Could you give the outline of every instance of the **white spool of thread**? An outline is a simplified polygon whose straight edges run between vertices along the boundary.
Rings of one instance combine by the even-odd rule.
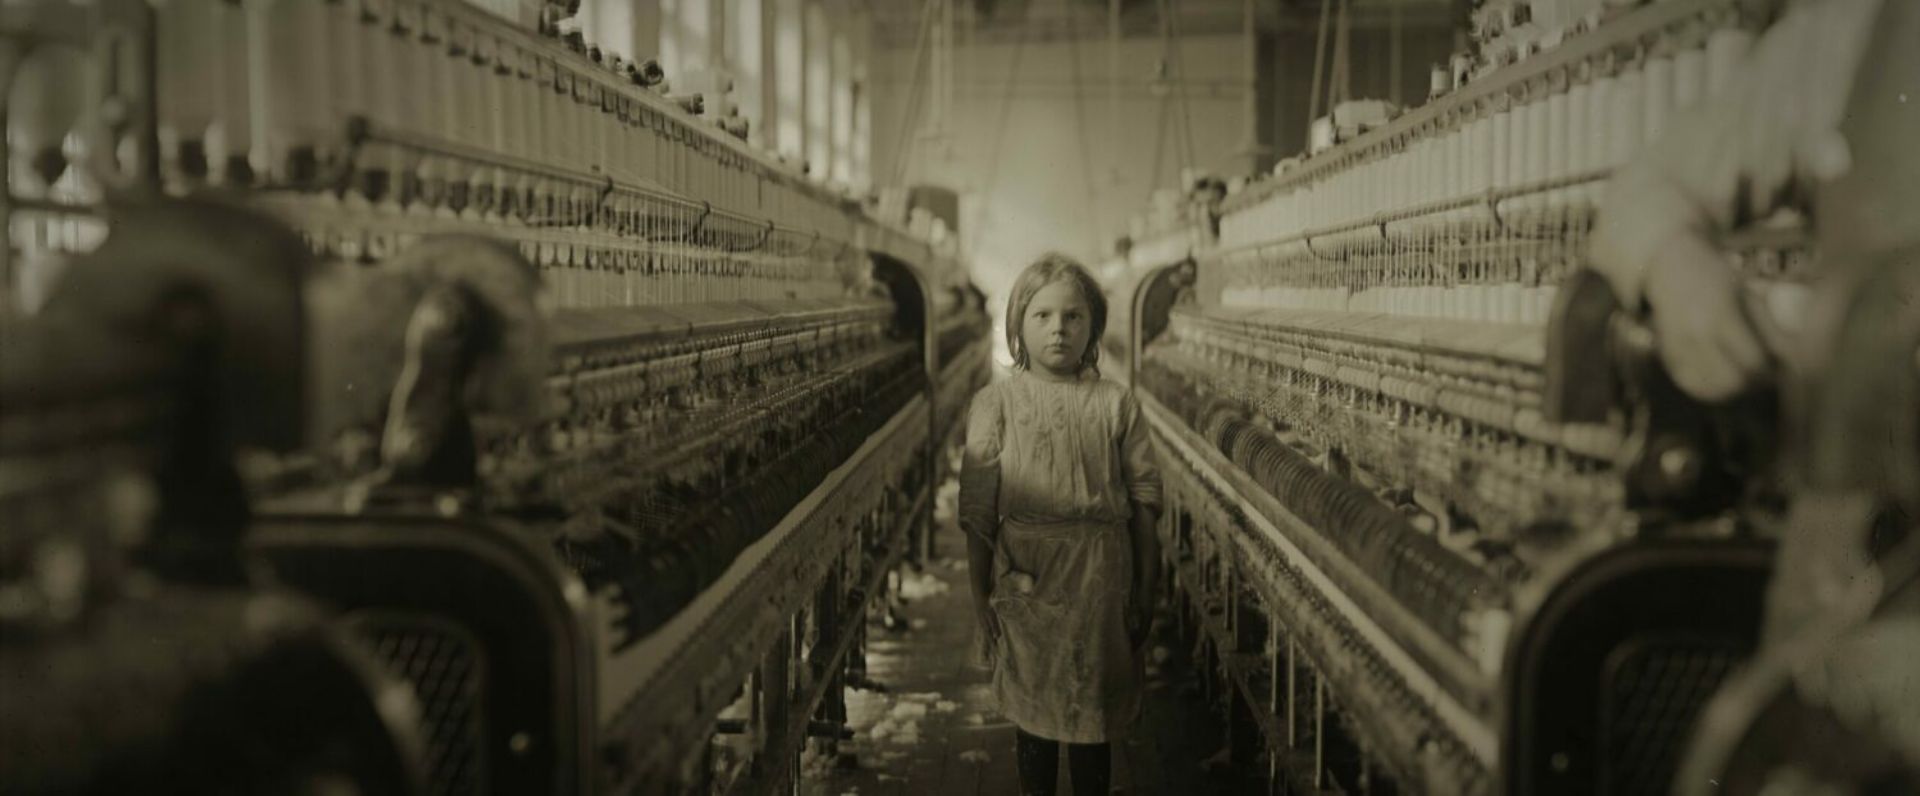
[[[1570,138],[1569,124],[1570,118],[1570,106],[1573,99],[1568,88],[1552,91],[1546,102],[1546,127],[1542,165],[1539,177],[1543,179],[1556,179],[1564,177],[1571,173]],[[1549,197],[1557,199],[1562,192],[1556,192]]]
[[[1734,80],[1746,61],[1746,56],[1753,42],[1753,33],[1736,25],[1730,25],[1714,30],[1708,37],[1706,47],[1706,95],[1712,97],[1724,93]]]
[[[1673,61],[1674,79],[1673,105],[1675,111],[1683,111],[1697,105],[1706,94],[1706,53],[1703,46],[1689,46],[1676,54]]]
[[[1588,170],[1609,170],[1615,165],[1612,154],[1615,125],[1611,115],[1616,104],[1615,95],[1619,89],[1616,78],[1610,68],[1603,69],[1597,65],[1588,91],[1587,126],[1585,165]],[[1583,193],[1583,198],[1590,205],[1598,205],[1605,184],[1604,180],[1588,184]]]
[[[1486,319],[1489,323],[1508,324],[1516,322],[1518,303],[1513,299],[1520,287],[1509,281],[1500,281],[1487,284],[1488,308]]]
[[[1483,110],[1469,123],[1469,139],[1465,145],[1462,177],[1465,184],[1465,193],[1474,194],[1485,193],[1492,185],[1493,168],[1494,124],[1491,115]]]
[[[1664,133],[1674,107],[1675,89],[1675,66],[1673,56],[1663,52],[1658,52],[1645,64],[1645,76],[1642,86],[1644,102],[1643,131],[1642,146],[1648,144],[1660,138]]]
[[[566,148],[559,117],[561,112],[558,95],[553,86],[557,78],[555,65],[551,59],[535,54],[530,54],[533,71],[527,86],[530,111],[537,115],[529,120],[527,145],[530,157],[546,163],[563,163],[566,157],[560,152]]]
[[[1615,77],[1613,89],[1610,93],[1611,105],[1607,134],[1609,147],[1608,166],[1614,169],[1624,165],[1639,151],[1644,132],[1643,122],[1645,99],[1643,92],[1645,74],[1637,68],[1630,67]]]
[[[1487,149],[1489,174],[1486,187],[1493,190],[1505,189],[1510,183],[1509,167],[1511,152],[1514,148],[1514,140],[1511,135],[1512,128],[1511,111],[1502,108],[1493,114],[1491,121],[1490,145]]]
[[[228,173],[229,166],[236,160],[245,160],[257,174],[261,164],[252,152],[253,144],[252,122],[255,117],[248,76],[252,74],[247,43],[251,37],[249,29],[249,8],[239,4],[223,2],[218,4],[214,13],[220,44],[215,47],[217,65],[209,90],[216,92],[215,117],[205,137],[208,158],[216,181],[236,181],[241,175]]]
[[[1550,115],[1554,97],[1542,95],[1546,87],[1541,83],[1529,96],[1525,109],[1526,131],[1525,144],[1519,184],[1528,186],[1537,184],[1548,176],[1548,163],[1549,141],[1554,133]],[[1519,206],[1533,216],[1544,209],[1546,197],[1540,193],[1530,193],[1523,196]]]
[[[1438,176],[1435,199],[1440,200],[1452,199],[1464,193],[1459,178],[1463,156],[1464,129],[1457,123],[1444,132],[1437,150]],[[1445,221],[1445,215],[1440,220]]]
[[[216,83],[210,91],[209,82],[221,80],[219,9],[219,0],[175,0],[156,7],[156,130],[163,162],[170,171],[177,170],[183,144],[202,142],[214,118]]]
[[[1530,152],[1537,144],[1535,134],[1539,131],[1536,123],[1538,106],[1530,95],[1525,101],[1515,99],[1515,104],[1508,114],[1510,122],[1505,155],[1507,164],[1506,181],[1501,188],[1511,188],[1519,186],[1529,181]],[[1521,211],[1530,209],[1529,201],[1532,197],[1517,197],[1518,201],[1511,202],[1503,207]]]
[[[1584,173],[1594,167],[1591,160],[1594,132],[1590,127],[1593,86],[1593,80],[1577,79],[1569,88],[1565,99],[1563,152],[1565,173],[1570,176]],[[1588,203],[1590,199],[1587,186],[1578,186],[1568,193],[1567,201],[1577,208]]]

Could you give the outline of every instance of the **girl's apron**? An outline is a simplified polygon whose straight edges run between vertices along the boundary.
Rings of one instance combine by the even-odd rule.
[[[1131,541],[1126,524],[1078,520],[1037,523],[1006,520],[994,542],[994,589],[988,601],[1002,629],[997,639],[977,631],[972,661],[993,671],[993,688],[1003,714],[1030,734],[1071,743],[1098,743],[1124,732],[1137,716],[1143,684],[1143,663],[1127,634],[1126,607],[1132,583]]]

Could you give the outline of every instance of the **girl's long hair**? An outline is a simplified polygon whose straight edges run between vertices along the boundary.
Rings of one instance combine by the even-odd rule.
[[[1101,339],[1105,329],[1108,309],[1106,299],[1093,277],[1081,264],[1064,254],[1051,252],[1043,255],[1025,269],[1017,279],[1012,289],[1005,321],[1005,332],[1015,368],[1023,371],[1030,367],[1030,358],[1020,335],[1025,313],[1034,296],[1047,285],[1065,280],[1078,286],[1090,309],[1090,334],[1081,361],[1081,370],[1097,374]]]

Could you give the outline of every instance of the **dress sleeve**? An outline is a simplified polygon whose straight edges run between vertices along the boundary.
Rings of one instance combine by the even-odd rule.
[[[1004,447],[1005,429],[1004,410],[998,395],[990,388],[984,388],[975,395],[969,406],[959,480],[960,485],[958,515],[959,525],[964,532],[989,540],[996,534],[999,522],[998,498],[1001,478],[1000,457]]]
[[[1156,454],[1149,438],[1149,431],[1139,406],[1130,395],[1122,400],[1122,437],[1120,441],[1122,470],[1130,503],[1158,508],[1163,504],[1161,475]]]
[[[1749,55],[1736,82],[1721,95],[1677,117],[1665,135],[1617,173],[1607,187],[1589,255],[1626,307],[1640,308],[1648,269],[1658,267],[1661,251],[1682,234],[1710,240],[1795,202],[1814,181],[1832,179],[1849,167],[1848,152],[1838,130],[1853,79],[1882,0],[1813,0],[1797,4],[1763,35]]]

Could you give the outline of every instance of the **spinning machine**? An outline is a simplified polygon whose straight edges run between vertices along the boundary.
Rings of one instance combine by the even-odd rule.
[[[987,378],[986,312],[951,250],[919,240],[747,143],[738,117],[705,115],[701,96],[664,94],[658,65],[624,62],[557,28],[567,4],[506,4],[509,15],[453,0],[47,2],[0,11],[8,130],[6,346],[0,469],[10,526],[0,550],[7,630],[0,715],[7,792],[124,792],[145,773],[184,792],[286,792],[346,782],[372,794],[774,792],[794,787],[805,741],[844,735],[844,687],[861,675],[864,614],[905,559],[926,555],[933,497],[968,398]],[[135,621],[168,621],[199,648],[160,644],[129,630]],[[175,781],[165,773],[222,755],[207,744],[228,744],[236,762]],[[289,717],[293,697],[323,698],[338,716]]]
[[[1604,181],[1680,112],[1725,89],[1759,25],[1740,2],[1669,0],[1647,4],[1485,2],[1475,16],[1478,53],[1437,71],[1431,101],[1245,186],[1218,206],[1217,238],[1197,219],[1156,262],[1139,261],[1110,303],[1129,308],[1131,383],[1155,432],[1169,484],[1163,544],[1213,697],[1230,712],[1235,760],[1262,764],[1285,793],[1666,793],[1702,706],[1755,649],[1772,546],[1785,498],[1764,475],[1775,453],[1774,407],[1761,397],[1709,411],[1683,398],[1660,368],[1645,331],[1620,312],[1581,262]],[[1810,250],[1799,225],[1776,218],[1728,242],[1750,289],[1778,308],[1804,295]],[[1546,7],[1591,10],[1547,19]]]

